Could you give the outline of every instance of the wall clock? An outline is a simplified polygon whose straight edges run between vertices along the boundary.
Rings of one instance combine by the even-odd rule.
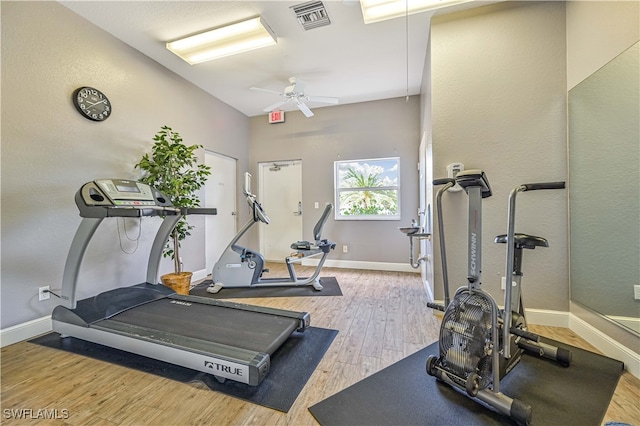
[[[112,111],[111,103],[105,94],[98,90],[90,87],[80,87],[74,91],[72,99],[74,105],[80,114],[86,118],[95,121],[104,121],[111,115]]]

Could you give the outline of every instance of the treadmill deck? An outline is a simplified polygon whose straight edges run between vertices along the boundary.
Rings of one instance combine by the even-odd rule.
[[[91,298],[79,301],[75,310],[58,305],[52,315],[53,330],[64,336],[71,336],[194,369],[223,378],[228,378],[255,386],[263,380],[270,368],[270,357],[295,330],[303,331],[309,324],[309,314],[205,298],[166,293],[164,286],[144,284],[112,290]]]
[[[149,330],[155,330],[167,334],[207,341],[271,355],[291,334],[297,327],[298,323],[296,319],[256,312],[245,311],[175,299],[170,297],[162,299],[155,300],[125,311],[91,325],[105,328],[136,327]]]

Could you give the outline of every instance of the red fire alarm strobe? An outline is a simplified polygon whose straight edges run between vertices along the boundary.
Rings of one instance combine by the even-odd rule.
[[[281,123],[285,121],[285,116],[284,111],[280,111],[278,110],[276,111],[271,111],[269,114],[269,123],[273,124],[274,123]]]

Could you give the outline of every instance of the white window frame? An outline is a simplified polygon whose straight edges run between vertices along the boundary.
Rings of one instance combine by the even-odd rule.
[[[377,158],[334,161],[334,180],[335,220],[401,220],[401,166],[400,157],[387,157],[383,158]],[[389,161],[392,160],[396,162],[395,168],[397,169],[397,185],[387,186],[342,188],[339,185],[340,179],[339,175],[340,165],[354,163],[365,164],[369,164],[377,162]],[[340,194],[345,192],[356,191],[371,190],[379,191],[384,190],[392,190],[397,192],[397,210],[396,214],[390,215],[371,214],[361,215],[347,215],[341,214]]]

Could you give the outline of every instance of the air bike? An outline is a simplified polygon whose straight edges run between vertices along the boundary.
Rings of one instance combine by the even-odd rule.
[[[500,380],[518,364],[524,352],[551,359],[565,366],[569,366],[572,356],[570,351],[540,342],[539,336],[528,331],[521,295],[522,261],[522,250],[548,246],[547,240],[540,237],[515,233],[515,210],[517,193],[526,191],[565,188],[565,182],[523,184],[512,190],[509,199],[507,234],[496,237],[495,242],[507,244],[506,275],[506,287],[505,291],[504,310],[500,310],[492,297],[481,289],[481,217],[482,199],[492,195],[489,183],[482,170],[468,170],[458,174],[455,180],[468,194],[468,285],[457,290],[451,302],[445,306],[429,305],[444,311],[439,337],[439,356],[429,356],[426,365],[427,373],[457,389],[465,391],[469,397],[486,404],[522,425],[529,425],[532,417],[532,407],[525,402],[510,397],[500,392]],[[433,182],[445,185],[439,192],[453,185],[452,179]],[[448,283],[444,282],[446,295]],[[442,246],[442,257],[446,256]],[[443,225],[439,222],[441,233]]]
[[[207,288],[207,292],[215,294],[223,288],[247,287],[286,286],[298,286],[311,285],[315,290],[322,291],[319,275],[328,255],[335,247],[336,243],[322,238],[322,230],[333,208],[331,204],[327,205],[320,218],[313,230],[314,242],[304,241],[293,242],[290,247],[296,251],[286,258],[285,261],[290,277],[272,278],[262,278],[263,273],[269,272],[264,267],[266,263],[262,254],[236,244],[252,226],[259,222],[269,224],[270,220],[255,196],[251,191],[251,175],[246,172],[243,193],[251,211],[251,217],[230,242],[213,268],[211,285]],[[307,258],[319,256],[321,255],[319,262],[313,274],[306,278],[298,278],[295,269],[295,263]]]

